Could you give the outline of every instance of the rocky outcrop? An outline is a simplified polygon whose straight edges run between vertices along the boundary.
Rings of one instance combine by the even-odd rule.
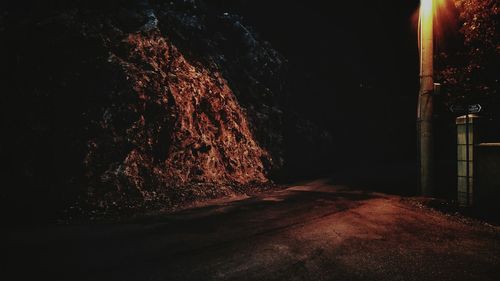
[[[122,91],[117,92],[112,104],[102,109],[103,114],[98,127],[107,138],[92,137],[88,143],[89,149],[85,158],[85,163],[88,176],[95,181],[95,185],[106,183],[119,190],[125,188],[140,191],[142,196],[163,187],[188,185],[192,183],[209,183],[223,185],[232,184],[241,185],[255,182],[262,183],[268,181],[263,162],[271,160],[268,154],[255,140],[250,130],[247,118],[226,81],[219,72],[213,69],[208,69],[198,62],[190,63],[177,48],[153,30],[150,34],[130,34],[119,43],[120,52],[109,54],[108,63],[117,65],[126,79]],[[116,159],[107,156],[109,151],[125,151],[124,155]],[[123,116],[132,117],[123,125]],[[105,169],[94,169],[103,165]]]
[[[4,143],[10,150],[5,152],[13,167],[10,175],[18,178],[22,187],[8,194],[7,201],[18,202],[20,198],[33,198],[22,203],[86,201],[96,207],[134,208],[137,203],[158,202],[163,207],[199,199],[219,197],[250,186],[262,186],[283,173],[286,165],[288,138],[299,127],[308,124],[309,139],[323,134],[308,122],[300,122],[285,106],[286,60],[256,35],[238,16],[222,13],[201,1],[140,1],[113,1],[103,4],[92,1],[68,4],[24,18],[20,10],[5,14],[5,18],[14,25],[5,33],[11,40],[11,76],[13,94],[7,97],[8,108],[5,119],[13,138]],[[306,145],[312,147],[314,142],[307,141]]]
[[[157,1],[152,2],[160,19],[159,26],[162,33],[170,38],[188,55],[199,59],[219,69],[223,76],[227,78],[231,88],[236,95],[241,106],[246,109],[247,116],[253,125],[253,133],[259,143],[271,154],[272,162],[267,167],[272,176],[278,174],[285,166],[284,137],[286,133],[285,114],[286,100],[287,60],[275,50],[268,42],[261,40],[253,29],[245,24],[242,17],[215,9],[203,1],[179,1],[167,2]]]

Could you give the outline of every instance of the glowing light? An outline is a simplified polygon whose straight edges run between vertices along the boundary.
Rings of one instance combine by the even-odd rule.
[[[428,14],[432,15],[433,7],[433,0],[422,0],[421,3],[420,12],[421,10],[421,16],[424,15],[428,15]]]
[[[447,0],[434,0],[434,8],[437,12],[438,11],[442,9],[447,6],[449,1]]]
[[[433,40],[434,4],[434,0],[421,0],[420,12],[419,23],[419,43],[421,59],[421,75],[428,76],[432,76],[433,62]]]
[[[435,34],[436,39],[441,39],[446,33],[451,32],[455,32],[459,29],[457,23],[459,13],[456,7],[456,2],[453,0],[435,0],[434,8]]]
[[[420,7],[418,14],[414,15],[415,20],[418,16],[419,31],[421,29],[421,25],[430,26],[427,22],[433,21],[432,25],[435,39],[441,39],[444,33],[448,31],[453,31],[456,27],[457,10],[456,9],[454,0],[421,0]],[[413,23],[417,23],[416,19]]]

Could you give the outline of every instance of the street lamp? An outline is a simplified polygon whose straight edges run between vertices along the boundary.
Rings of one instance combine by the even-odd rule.
[[[432,126],[433,106],[433,90],[434,86],[433,75],[433,9],[434,5],[433,0],[421,0],[420,10],[419,29],[420,69],[420,87],[418,103],[417,122],[419,149],[419,162],[420,187],[422,195],[427,196],[433,195],[434,189],[434,181],[433,140],[433,130]]]

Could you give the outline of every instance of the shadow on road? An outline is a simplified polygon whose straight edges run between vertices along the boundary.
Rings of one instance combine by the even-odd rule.
[[[172,213],[135,219],[126,222],[90,225],[57,226],[38,228],[10,229],[4,253],[9,259],[6,267],[11,280],[117,280],[121,281],[164,280],[495,280],[494,268],[500,261],[499,234],[498,229],[466,225],[441,214],[407,204],[398,196],[387,195],[330,184],[331,180],[319,180],[292,186],[284,190],[270,191],[250,198],[225,201]],[[466,263],[469,274],[464,274],[456,264]]]

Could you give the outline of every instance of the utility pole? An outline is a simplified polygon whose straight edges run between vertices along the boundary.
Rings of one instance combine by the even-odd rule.
[[[433,77],[433,9],[433,0],[421,0],[420,11],[419,33],[420,55],[420,87],[418,103],[417,124],[419,147],[419,170],[421,194],[425,196],[432,196],[434,191],[434,174],[433,131],[432,125],[433,109],[433,92],[434,88]]]

